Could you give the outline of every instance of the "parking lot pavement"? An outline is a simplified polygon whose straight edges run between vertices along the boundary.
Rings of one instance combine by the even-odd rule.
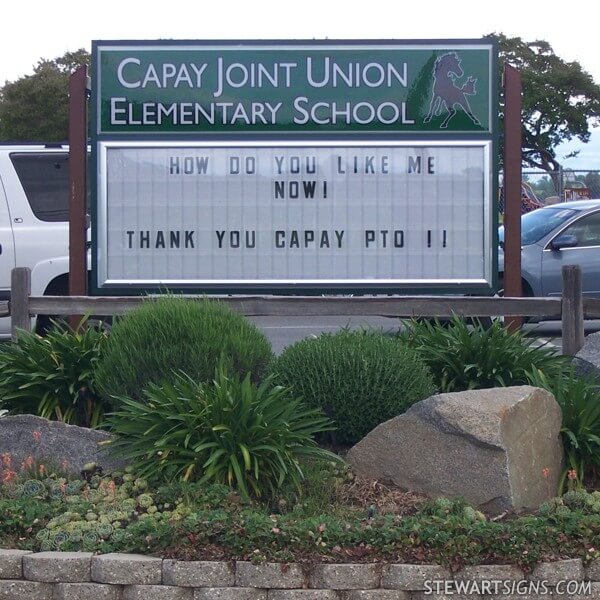
[[[562,330],[560,321],[544,321],[544,322],[528,324],[524,325],[523,330],[527,335],[552,344],[560,350],[562,347]],[[600,332],[600,320],[586,320],[584,323],[584,331],[586,336],[592,333]]]
[[[269,339],[276,354],[280,354],[285,347],[309,336],[317,336],[323,333],[332,333],[343,328],[359,329],[364,328],[376,328],[385,331],[398,331],[400,324],[400,320],[395,318],[364,316],[343,316],[309,317],[251,317],[250,320],[263,330],[265,334]]]

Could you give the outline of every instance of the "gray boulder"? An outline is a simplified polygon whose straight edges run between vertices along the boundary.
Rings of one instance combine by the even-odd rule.
[[[589,379],[596,385],[600,385],[600,368],[593,363],[577,356],[571,357],[571,362],[574,369],[574,373],[576,377]]]
[[[464,498],[468,502],[492,514],[510,510],[535,509],[543,502],[556,494],[558,480],[562,469],[563,451],[560,435],[562,416],[560,407],[548,391],[528,386],[520,386],[435,395],[414,405],[404,414],[381,424],[349,451],[347,459],[358,474],[391,482],[402,488],[434,497]]]
[[[98,444],[110,440],[110,435],[104,432],[47,420],[33,415],[19,415],[0,417],[0,454],[7,453],[12,457],[13,465],[18,466],[30,455],[37,461],[46,461],[52,465],[65,468],[72,473],[79,473],[86,463],[94,462],[106,472],[123,466],[122,462],[110,457],[105,447]]]
[[[580,351],[572,359],[577,374],[585,376],[590,376],[594,378],[599,385],[600,383],[600,332],[591,334],[585,337],[584,344]]]
[[[580,351],[575,355],[578,357],[600,366],[600,332],[587,335],[584,340],[584,344]]]

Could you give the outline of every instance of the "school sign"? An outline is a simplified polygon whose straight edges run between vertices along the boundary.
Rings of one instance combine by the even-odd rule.
[[[269,292],[288,293],[434,291],[491,291],[495,269],[494,237],[497,118],[497,51],[490,41],[451,42],[95,42],[93,46],[92,143],[95,183],[93,268],[95,293],[122,293],[172,289],[208,292]]]

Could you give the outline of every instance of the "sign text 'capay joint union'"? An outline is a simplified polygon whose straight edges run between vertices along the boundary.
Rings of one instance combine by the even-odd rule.
[[[280,122],[280,112],[285,102],[266,98],[275,89],[291,89],[317,90],[323,88],[372,90],[376,88],[407,88],[409,80],[409,68],[407,62],[356,60],[339,61],[327,56],[317,58],[305,57],[300,70],[300,61],[246,63],[226,61],[221,55],[213,62],[151,62],[144,64],[135,55],[121,59],[116,68],[116,78],[122,90],[201,90],[217,101],[200,101],[196,100],[169,102],[156,101],[132,102],[123,94],[110,97],[110,124],[118,126],[128,125],[157,126],[168,123],[174,125],[222,124],[275,125]],[[292,122],[297,125],[312,123],[323,125],[341,123],[362,125],[372,123],[413,125],[415,121],[409,116],[406,101],[374,101],[365,92],[365,98],[354,101],[313,101],[306,95],[297,95],[291,100]],[[241,88],[261,90],[266,97],[257,96],[253,101],[230,101]]]

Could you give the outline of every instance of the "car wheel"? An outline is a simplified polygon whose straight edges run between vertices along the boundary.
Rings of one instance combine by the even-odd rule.
[[[522,278],[522,297],[533,297],[534,295],[532,290],[530,286],[526,280]],[[524,315],[523,318],[523,324],[539,322],[539,318]],[[503,279],[501,276],[499,279],[499,288],[496,296],[503,297],[504,295],[504,290]]]

